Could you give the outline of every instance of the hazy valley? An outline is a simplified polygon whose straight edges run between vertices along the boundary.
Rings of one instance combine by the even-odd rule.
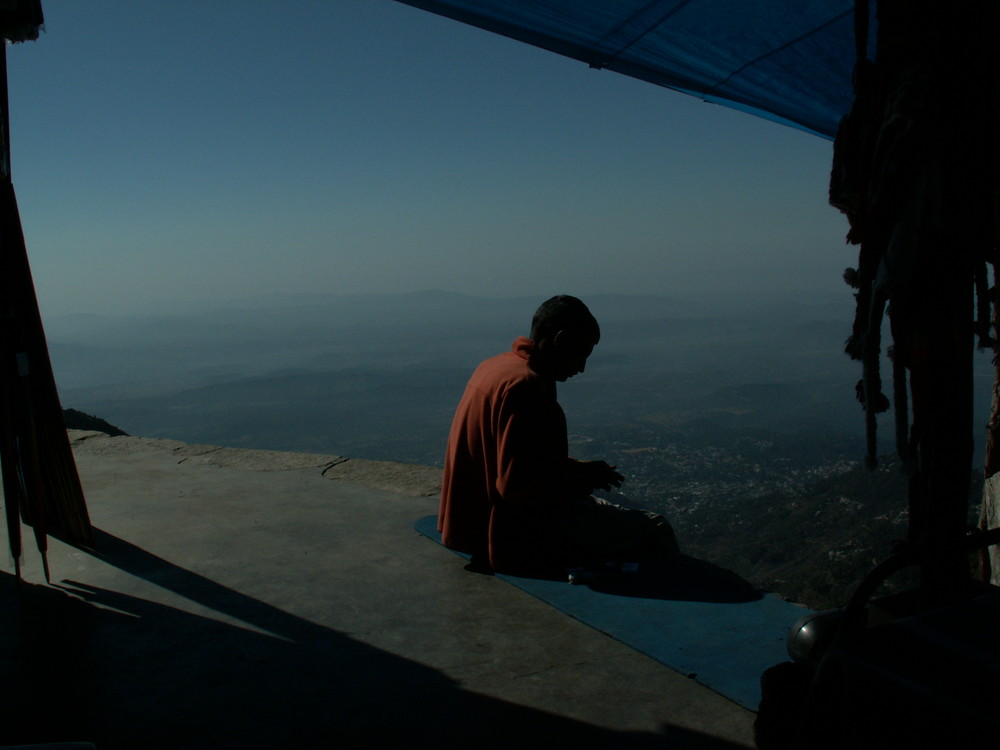
[[[586,298],[602,325],[602,339],[583,374],[559,387],[577,458],[609,458],[625,474],[624,499],[665,513],[675,523],[688,551],[731,567],[767,587],[818,606],[834,604],[872,560],[888,554],[891,538],[905,535],[904,483],[899,471],[865,472],[856,469],[863,447],[862,414],[853,394],[860,368],[841,352],[851,321],[851,298],[846,287],[841,298],[803,302],[789,295],[739,302],[606,295]],[[131,434],[229,446],[291,450],[439,465],[452,412],[469,373],[481,359],[507,349],[515,336],[525,334],[537,299],[490,299],[432,292],[410,295],[327,296],[273,300],[145,318],[74,316],[45,321],[63,406],[101,417]],[[977,358],[977,421],[985,424],[992,374],[987,355]],[[891,425],[885,424],[880,452],[891,454]],[[804,509],[775,515],[774,507]],[[840,519],[831,531],[828,517]]]

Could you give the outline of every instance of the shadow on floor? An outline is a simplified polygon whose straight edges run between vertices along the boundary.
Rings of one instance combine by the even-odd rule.
[[[723,750],[739,746],[679,727],[664,727],[662,734],[614,732],[560,716],[468,692],[440,671],[367,645],[341,633],[297,617],[186,570],[100,530],[96,542],[102,559],[123,570],[252,627],[244,627],[80,582],[66,581],[54,587],[18,582],[13,576],[0,572],[0,595],[6,605],[0,611],[0,744],[88,740],[100,750],[202,748],[443,747],[490,747],[537,746],[555,741],[576,748],[643,748],[684,747]]]
[[[611,595],[679,601],[692,601],[718,603],[744,603],[761,599],[764,595],[750,583],[734,572],[706,561],[680,554],[676,559],[666,563],[642,563],[636,573],[621,573],[598,578],[587,584],[592,590]]]
[[[601,593],[638,598],[717,603],[742,603],[760,600],[764,595],[750,583],[734,572],[709,562],[684,555],[680,555],[668,561],[641,563],[636,573],[621,573],[616,570],[598,567],[585,569],[585,586]],[[414,530],[441,545],[441,536],[436,527],[437,516],[425,516],[414,522]],[[551,569],[531,574],[505,574],[510,577],[558,582],[566,582],[567,575],[566,569]],[[466,568],[470,572],[490,575],[494,573],[489,567],[465,554],[455,552],[470,561]]]

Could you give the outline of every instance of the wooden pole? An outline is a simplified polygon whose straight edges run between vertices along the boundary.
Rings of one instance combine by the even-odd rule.
[[[994,264],[994,284],[990,294],[993,303],[992,318],[994,369],[991,410],[987,424],[984,469],[984,483],[978,528],[983,531],[1000,527],[1000,302],[997,298],[1000,291],[1000,277]],[[979,562],[979,579],[1000,586],[1000,548],[994,546],[982,551]]]

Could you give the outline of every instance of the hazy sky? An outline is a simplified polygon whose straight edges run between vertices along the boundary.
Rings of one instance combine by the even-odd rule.
[[[832,145],[823,139],[580,63],[388,0],[100,0],[43,0],[47,28],[38,41],[8,48],[14,180],[43,316],[82,311],[155,311],[188,303],[278,294],[417,291],[431,288],[493,296],[601,292],[685,294],[711,288],[769,295],[777,288],[850,294],[839,278],[856,255],[843,241],[847,222],[825,202]]]

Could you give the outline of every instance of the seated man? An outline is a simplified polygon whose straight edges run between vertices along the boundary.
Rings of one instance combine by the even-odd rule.
[[[556,384],[584,371],[586,362],[601,335],[597,322],[581,300],[562,294],[542,303],[532,319],[531,338],[517,337],[511,351],[484,361],[474,372],[457,407],[446,452],[438,525],[445,546],[473,555],[473,564],[502,572],[521,573],[551,573],[575,566],[618,560],[646,560],[674,556],[679,551],[670,525],[659,515],[625,508],[591,496],[591,491],[620,486],[624,477],[604,461],[577,461],[569,457],[566,420],[556,397]]]

